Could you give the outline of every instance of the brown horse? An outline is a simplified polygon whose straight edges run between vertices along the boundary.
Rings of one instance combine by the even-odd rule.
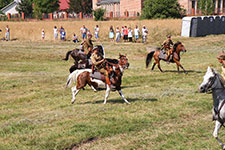
[[[74,60],[75,61],[73,66],[71,66],[69,70],[71,74],[74,70],[78,69],[91,68],[92,65],[89,59],[90,59],[91,53],[92,55],[92,50],[87,54],[86,55],[83,49],[73,49],[75,50],[71,50],[66,53],[66,57],[63,60],[67,61],[69,58],[70,55]],[[99,48],[99,52],[104,56],[104,50],[102,45],[96,45],[93,49],[97,48],[98,50]],[[83,42],[84,45],[87,42]]]
[[[111,90],[115,90],[119,92],[120,96],[122,97],[125,102],[129,104],[129,103],[124,96],[121,90],[122,77],[124,69],[127,69],[129,66],[128,60],[126,56],[122,55],[121,54],[119,60],[115,61],[116,62],[114,65],[113,61],[114,63],[113,59],[110,63],[112,65],[113,71],[111,78],[112,83],[111,88],[102,80],[98,79],[95,79],[91,77],[92,75],[92,71],[91,69],[87,69],[77,70],[71,73],[68,78],[67,81],[66,87],[67,87],[71,86],[74,81],[76,84],[76,86],[72,87],[72,93],[73,97],[71,103],[72,101],[72,105],[75,102],[76,96],[80,90],[84,88],[87,84],[95,91],[97,91],[101,89],[106,89],[104,104],[106,104],[107,99]]]
[[[173,53],[173,56],[171,60],[169,61],[172,63],[176,63],[177,65],[177,69],[179,73],[179,67],[181,67],[185,73],[187,73],[183,67],[180,63],[180,52],[186,52],[186,50],[184,46],[181,42],[177,42],[177,44],[176,42],[171,50],[170,48],[170,53]],[[160,49],[156,49],[158,50],[152,51],[147,55],[146,62],[146,69],[154,56],[155,63],[154,61],[154,63],[151,70],[153,70],[156,64],[157,64],[160,71],[163,72],[160,66],[160,60],[168,61],[164,58],[160,57],[160,53],[161,55],[162,53]]]

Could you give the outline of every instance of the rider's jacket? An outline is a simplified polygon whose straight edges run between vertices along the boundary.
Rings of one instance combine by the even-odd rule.
[[[100,69],[104,66],[102,66],[100,61],[104,58],[103,57],[101,53],[96,53],[98,54],[94,53],[93,53],[90,58],[91,58],[92,63],[95,67],[96,69]]]
[[[166,51],[170,49],[171,47],[169,46],[173,46],[173,44],[172,40],[166,39],[168,40],[165,40],[162,44],[162,49],[165,49]]]

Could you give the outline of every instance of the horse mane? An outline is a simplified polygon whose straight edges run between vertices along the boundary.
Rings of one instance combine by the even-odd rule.
[[[116,59],[114,59],[106,58],[106,61],[110,63],[117,64],[120,62]]]
[[[225,81],[223,77],[222,78],[222,74],[221,76],[218,72],[217,74],[218,76],[220,81],[225,89]]]
[[[174,44],[173,49],[176,50],[176,49],[179,44],[183,44],[179,41],[178,41]]]

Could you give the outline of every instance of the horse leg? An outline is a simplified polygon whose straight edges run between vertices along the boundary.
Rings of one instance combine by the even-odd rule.
[[[154,70],[154,68],[156,64],[156,62],[154,62],[154,63],[151,70]]]
[[[214,137],[219,143],[222,147],[224,150],[225,148],[225,147],[221,140],[218,138],[218,133],[222,125],[217,119],[215,123],[215,128],[213,134]]]
[[[157,62],[159,70],[162,72],[163,72],[160,66],[160,62],[158,60],[158,64]]]
[[[179,73],[179,67],[181,67],[183,69],[184,73],[188,73],[186,71],[180,63],[179,61],[174,60],[177,65],[178,71]]]
[[[130,104],[124,96],[121,90],[118,90],[119,93],[123,100],[128,104]]]
[[[177,64],[177,70],[179,73],[179,66]]]
[[[76,96],[80,90],[79,88],[78,90],[75,86],[71,88],[72,92],[72,97],[73,95],[71,103],[73,104],[75,102]]]
[[[110,93],[110,88],[108,84],[105,86],[107,87],[106,90],[104,102],[105,105],[107,100],[107,99]]]

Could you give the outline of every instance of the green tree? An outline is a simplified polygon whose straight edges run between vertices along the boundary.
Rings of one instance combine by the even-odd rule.
[[[82,13],[87,14],[92,13],[92,0],[70,0],[69,4],[70,8],[69,11],[72,12],[78,13],[80,12],[84,12]]]
[[[202,14],[206,15],[210,15],[213,14],[214,8],[215,8],[215,4],[214,4],[213,0],[198,0],[198,6],[197,4],[198,9],[200,9]]]
[[[31,0],[21,0],[16,7],[16,10],[20,13],[24,12],[25,15],[32,14],[33,12],[33,5],[32,7],[33,1]]]
[[[104,14],[106,10],[101,8],[97,8],[99,9],[94,10],[94,13],[95,21],[103,21],[104,19]]]
[[[147,0],[145,1],[144,2],[144,9],[143,7],[141,18],[146,19],[151,19],[162,18],[160,19],[167,18],[181,18],[185,11],[180,5],[177,0]]]
[[[13,0],[0,0],[0,9],[1,9],[11,3]]]
[[[34,8],[33,6],[34,12],[35,17],[40,18],[41,18],[43,12],[44,13],[51,13],[58,10],[59,8],[59,0],[33,0]]]

